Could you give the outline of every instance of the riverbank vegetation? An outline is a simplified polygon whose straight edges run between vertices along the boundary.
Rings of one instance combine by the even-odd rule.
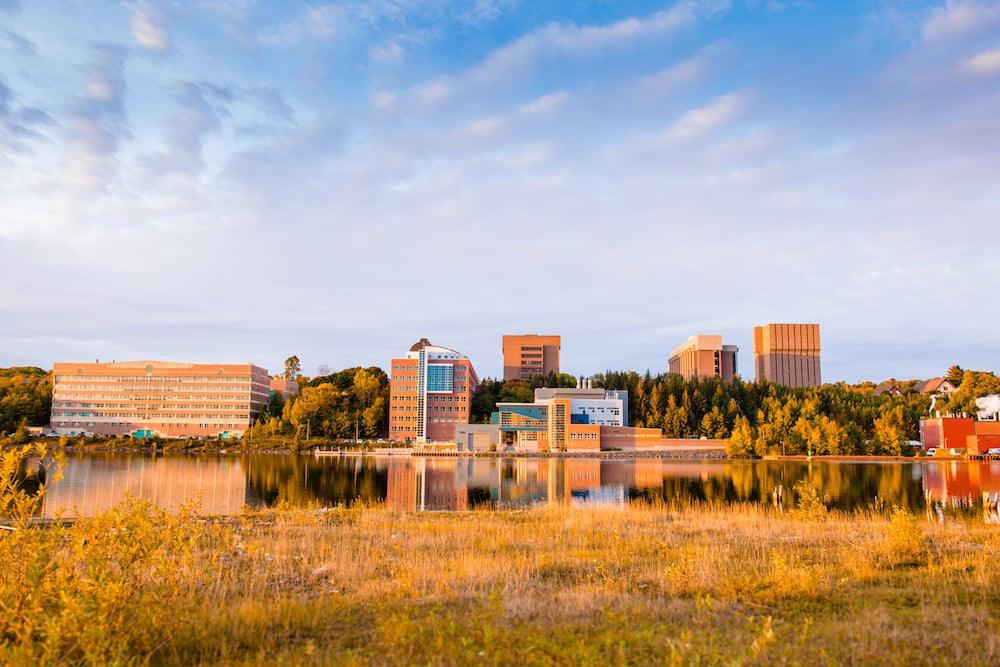
[[[0,663],[14,665],[69,663],[104,664],[657,664],[870,664],[891,665],[994,664],[1000,659],[1000,532],[978,519],[937,524],[921,513],[876,508],[852,514],[829,513],[807,488],[799,488],[793,510],[781,514],[767,507],[637,503],[622,509],[554,509],[398,514],[374,506],[255,511],[228,518],[201,518],[195,503],[173,517],[137,500],[93,519],[41,528],[24,523],[0,532]]]
[[[40,425],[48,423],[51,409],[52,384],[48,372],[36,367],[13,367],[0,369],[0,435],[7,433],[14,433],[20,425]]]

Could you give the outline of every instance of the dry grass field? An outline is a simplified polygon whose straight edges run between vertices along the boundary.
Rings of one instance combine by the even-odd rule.
[[[261,511],[219,520],[199,517],[196,505],[175,517],[137,501],[96,518],[66,525],[0,531],[0,664],[273,664],[792,665],[987,665],[1000,663],[1000,531],[978,520],[942,523],[904,512],[834,515],[816,503],[782,514],[762,507],[671,507],[643,504],[620,509],[555,509],[399,514],[376,507]]]

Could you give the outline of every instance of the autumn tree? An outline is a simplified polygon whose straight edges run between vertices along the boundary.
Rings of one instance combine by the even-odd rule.
[[[294,355],[286,359],[284,363],[285,365],[284,377],[289,380],[295,380],[299,377],[301,368],[299,358]]]

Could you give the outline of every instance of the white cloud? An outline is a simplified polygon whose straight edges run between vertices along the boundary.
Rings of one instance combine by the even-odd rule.
[[[483,83],[519,74],[534,64],[542,54],[556,52],[579,55],[625,46],[633,45],[640,40],[668,34],[693,24],[702,16],[716,13],[728,7],[728,2],[687,0],[645,18],[630,17],[607,25],[592,25],[582,26],[552,23],[495,51],[479,66],[470,73],[471,77]]]
[[[0,77],[0,148],[4,149],[0,154],[0,162],[5,162],[8,158],[6,151],[17,152],[27,149],[30,141],[42,138],[41,129],[46,126],[53,125],[55,121],[49,114],[38,108],[16,105],[13,91],[5,83]]]
[[[344,31],[346,23],[350,20],[346,9],[334,5],[308,6],[301,14],[288,21],[264,30],[261,36],[262,43],[274,46],[289,44],[294,44],[301,41],[327,40]]]
[[[692,57],[675,64],[659,72],[642,77],[632,86],[640,95],[651,94],[660,95],[669,93],[681,86],[698,82],[704,79],[711,72],[720,53],[726,48],[723,43],[717,42],[702,49]]]
[[[395,106],[397,99],[397,95],[390,91],[381,90],[374,93],[371,97],[371,104],[377,109],[381,111],[386,111],[391,110]]]
[[[548,113],[563,105],[570,95],[565,91],[556,91],[556,92],[539,97],[519,107],[518,112],[523,115],[531,115]]]
[[[336,34],[338,30],[338,25],[341,19],[339,7],[329,6],[311,7],[306,10],[305,17],[305,25],[309,35],[319,38],[323,38],[330,37]]]
[[[124,105],[125,85],[123,73],[124,67],[124,55],[115,45],[97,44],[91,47],[93,62],[86,69],[86,95],[76,102],[74,113],[68,123],[67,177],[79,193],[93,192],[103,188],[116,171],[118,162],[117,155],[121,142],[132,135]]]
[[[204,82],[175,81],[168,91],[178,109],[166,119],[163,149],[147,155],[140,160],[141,169],[140,176],[145,184],[144,192],[155,208],[162,212],[179,209],[181,201],[193,206],[199,199],[200,179],[205,166],[203,150],[206,139],[210,134],[222,132],[223,126],[222,119],[230,117],[229,107],[234,102],[234,93],[228,89]]]
[[[369,57],[372,62],[383,66],[390,65],[396,65],[402,62],[405,52],[403,48],[396,42],[390,42],[370,48]]]
[[[417,100],[425,104],[437,104],[451,97],[455,89],[455,87],[452,79],[448,77],[439,77],[439,78],[413,88],[412,91]]]
[[[462,139],[466,138],[479,140],[496,138],[494,137],[510,124],[507,118],[500,116],[478,119],[467,124],[456,132],[456,137]]]
[[[929,41],[961,38],[969,34],[992,30],[1000,24],[1000,3],[994,2],[974,2],[959,0],[948,0],[945,6],[934,10],[924,27],[924,38]]]
[[[665,136],[670,139],[685,140],[700,136],[726,125],[736,119],[746,107],[747,95],[739,92],[727,94],[717,98],[707,105],[687,111],[667,132]]]
[[[528,169],[537,167],[550,162],[558,151],[558,145],[553,142],[541,142],[532,144],[517,152],[502,158],[501,162],[507,166],[516,169]]]
[[[966,60],[961,64],[960,68],[969,74],[977,76],[987,76],[1000,74],[1000,49],[990,51],[982,53]]]
[[[157,51],[168,51],[171,47],[171,41],[167,31],[161,26],[165,19],[163,14],[160,10],[144,0],[124,4],[133,14],[130,26],[132,36],[139,44],[149,49]]]

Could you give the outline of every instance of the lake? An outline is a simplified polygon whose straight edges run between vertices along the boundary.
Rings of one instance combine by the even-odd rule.
[[[457,511],[478,508],[523,508],[547,506],[595,507],[622,506],[635,498],[681,505],[692,503],[755,503],[782,510],[794,508],[793,487],[803,479],[815,485],[828,508],[846,511],[876,507],[888,511],[893,506],[945,515],[983,513],[983,494],[994,500],[1000,493],[1000,463],[952,461],[870,462],[618,459],[367,456],[358,455],[325,457],[252,454],[174,454],[69,452],[60,482],[49,485],[41,516],[86,517],[101,513],[131,497],[148,500],[174,513],[185,503],[197,499],[202,513],[210,515],[237,514],[245,507],[296,507],[346,505],[356,502],[379,503],[394,511]],[[984,513],[989,521],[995,510]]]

